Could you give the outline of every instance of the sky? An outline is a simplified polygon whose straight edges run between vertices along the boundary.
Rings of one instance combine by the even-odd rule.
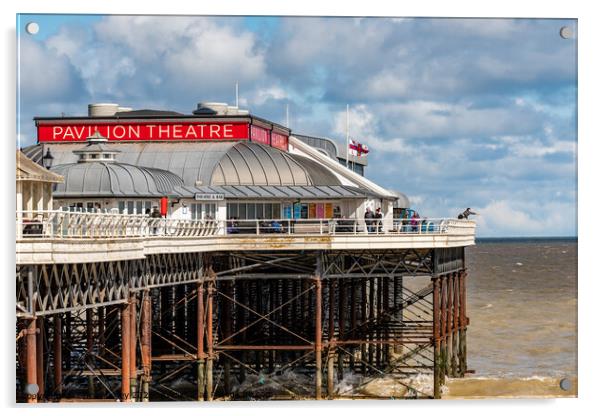
[[[323,136],[344,144],[346,129],[346,104],[350,107],[350,136],[370,147],[366,176],[384,187],[405,193],[423,217],[453,217],[468,207],[477,212],[478,237],[533,236],[577,236],[577,25],[575,20],[537,19],[356,18],[285,17],[199,17],[67,15],[19,15],[18,20],[18,147],[36,143],[33,116],[86,115],[89,102],[114,102],[134,108],[164,109],[190,113],[199,101],[235,102],[235,83],[239,82],[240,106],[261,117],[284,124],[287,104],[293,133]],[[24,32],[26,23],[37,21],[41,29],[35,36]],[[574,35],[567,40],[558,35],[561,27],[570,27]]]

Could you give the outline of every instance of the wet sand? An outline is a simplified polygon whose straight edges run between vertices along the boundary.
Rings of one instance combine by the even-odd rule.
[[[463,379],[451,379],[446,382],[448,392],[441,397],[444,399],[480,399],[503,398],[573,398],[577,397],[578,385],[577,377],[569,378],[571,386],[567,391],[560,389],[560,378],[548,377],[514,378],[488,378],[468,377]]]

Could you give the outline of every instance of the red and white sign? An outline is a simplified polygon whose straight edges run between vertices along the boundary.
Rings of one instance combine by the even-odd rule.
[[[278,133],[272,132],[271,139],[271,143],[272,147],[274,147],[284,151],[288,151],[288,136],[283,135]]]
[[[259,143],[270,146],[270,132],[266,129],[255,125],[251,125],[250,128],[251,141]]]
[[[151,123],[129,123],[80,124],[39,124],[38,129],[38,142],[77,142],[84,141],[97,131],[111,141],[138,141],[167,140],[171,141],[182,140],[242,140],[249,139],[248,123],[167,123],[163,122]]]

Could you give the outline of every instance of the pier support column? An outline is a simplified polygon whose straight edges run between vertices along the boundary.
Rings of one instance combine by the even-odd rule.
[[[327,390],[328,398],[332,400],[334,397],[334,365],[336,345],[334,341],[335,322],[334,319],[335,304],[334,279],[330,279],[328,283],[329,298],[328,299],[329,306],[328,313],[329,322],[328,329],[328,340],[327,373]]]
[[[435,399],[439,399],[441,397],[440,392],[440,374],[441,370],[440,359],[440,317],[440,280],[437,276],[431,279],[433,286],[433,394]]]
[[[350,281],[351,285],[351,302],[350,300],[351,315],[350,320],[351,328],[350,335],[346,338],[350,338],[355,341],[357,338],[356,329],[357,331],[357,314],[358,288],[357,280],[354,278]],[[355,371],[355,354],[357,346],[355,344],[351,346],[349,358],[350,362],[349,368],[353,374]]]
[[[137,362],[136,358],[137,330],[137,304],[136,306],[137,299],[135,294],[132,294],[129,299],[130,317],[130,336],[129,340],[130,356],[130,397],[133,402],[137,400]]]
[[[446,373],[445,371],[446,376],[451,377],[452,375],[452,368],[453,346],[452,342],[453,340],[452,336],[453,328],[453,295],[454,291],[453,280],[454,275],[455,274],[451,273],[446,276],[447,289],[446,290],[447,294],[446,311],[447,312],[446,321],[447,326],[446,329]]]
[[[130,332],[131,328],[130,319],[130,307],[129,302],[121,307],[121,340],[122,362],[121,374],[122,378],[121,383],[121,399],[123,402],[127,402],[131,400],[130,393]]]
[[[466,279],[467,275],[464,270],[459,273],[460,293],[460,302],[459,311],[460,319],[459,342],[459,370],[462,377],[465,375],[467,368],[466,327],[468,324],[468,320],[466,314]]]
[[[64,319],[64,336],[63,351],[63,355],[65,358],[65,370],[71,370],[71,358],[70,349],[69,349],[72,344],[72,312],[66,312]]]
[[[452,274],[453,298],[453,328],[452,341],[451,372],[452,377],[459,377],[458,362],[458,353],[459,323],[459,273],[456,272]]]
[[[56,314],[53,319],[54,328],[53,339],[53,355],[54,385],[54,389],[55,393],[59,398],[62,394],[63,390],[62,381],[62,334],[62,323],[61,314]]]
[[[37,369],[37,362],[36,364],[37,354],[36,350],[37,345],[36,334],[37,332],[36,319],[34,318],[29,320],[27,328],[26,343],[26,385],[27,403],[37,403],[38,399],[38,394],[31,394],[28,390],[28,386],[36,385],[38,384]]]
[[[89,308],[85,310],[86,324],[86,354],[85,359],[92,369],[94,367],[93,363],[92,354],[94,339],[93,308]],[[89,374],[88,379],[88,398],[94,398],[95,396],[94,376]]]
[[[97,316],[98,326],[97,324],[98,332],[98,352],[99,356],[103,355],[105,351],[106,342],[105,335],[106,324],[105,319],[105,308],[100,306],[97,310]]]
[[[207,307],[206,321],[207,335],[207,348],[206,371],[205,381],[206,389],[206,396],[208,401],[213,401],[213,362],[214,358],[213,341],[213,299],[215,290],[214,283],[210,283],[208,288]]]
[[[37,382],[39,389],[38,396],[42,398],[45,397],[45,386],[44,355],[45,351],[44,344],[45,333],[44,318],[39,316],[37,320],[36,353],[37,358],[36,361],[36,370]]]
[[[233,305],[231,300],[234,296],[233,289],[233,284],[231,281],[228,281],[220,283],[220,291],[225,294],[226,297],[221,297],[221,316],[222,320],[220,324],[223,339],[227,339],[231,337],[233,324],[232,321],[233,316],[232,309]],[[221,361],[223,364],[223,392],[228,397],[231,393],[231,368],[232,366],[230,358],[224,354],[222,354]],[[223,344],[228,345],[232,344],[231,340],[227,340]]]
[[[374,277],[369,277],[369,315],[368,319],[370,323],[370,326],[375,326],[375,284]],[[369,343],[368,348],[368,361],[371,367],[374,365],[374,344],[370,341],[374,341],[374,331],[375,330],[371,329],[368,334]]]
[[[367,316],[367,280],[363,279],[361,281],[361,309],[360,318],[363,326],[366,326]],[[366,372],[367,368],[366,366],[367,354],[366,343],[362,341],[360,354],[361,358],[361,364],[362,374],[366,376]],[[366,336],[362,335],[362,340],[365,341],[365,337]]]
[[[315,282],[316,298],[315,309],[315,363],[316,367],[315,372],[315,396],[316,400],[322,400],[322,287],[321,276],[317,275],[314,280]]]
[[[341,341],[345,341],[346,337],[346,331],[347,311],[348,307],[347,302],[347,288],[348,284],[347,279],[339,279],[338,286],[339,284],[339,314],[338,318],[339,326],[339,333],[338,339]],[[341,353],[341,349],[337,350],[337,374],[338,380],[342,380],[344,375],[344,354]],[[342,349],[347,350],[347,347],[343,343]]]
[[[150,292],[149,290],[145,290],[142,295],[141,316],[141,362],[143,370],[141,390],[141,398],[143,402],[149,402],[150,389],[152,358],[152,303]]]
[[[197,286],[197,342],[197,401],[204,401],[205,375],[205,366],[204,361],[206,357],[204,350],[205,315],[204,306],[204,301],[205,291],[202,283],[198,283]]]

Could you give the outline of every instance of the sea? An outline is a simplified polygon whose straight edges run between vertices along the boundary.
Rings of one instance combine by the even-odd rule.
[[[471,321],[467,332],[468,368],[475,371],[474,375],[462,380],[454,380],[449,384],[450,396],[458,397],[485,396],[574,396],[577,392],[577,264],[578,245],[576,238],[510,238],[506,239],[478,239],[476,245],[467,248],[466,255],[468,272],[467,289],[467,314]],[[567,391],[558,387],[561,379],[567,379],[570,387]]]

